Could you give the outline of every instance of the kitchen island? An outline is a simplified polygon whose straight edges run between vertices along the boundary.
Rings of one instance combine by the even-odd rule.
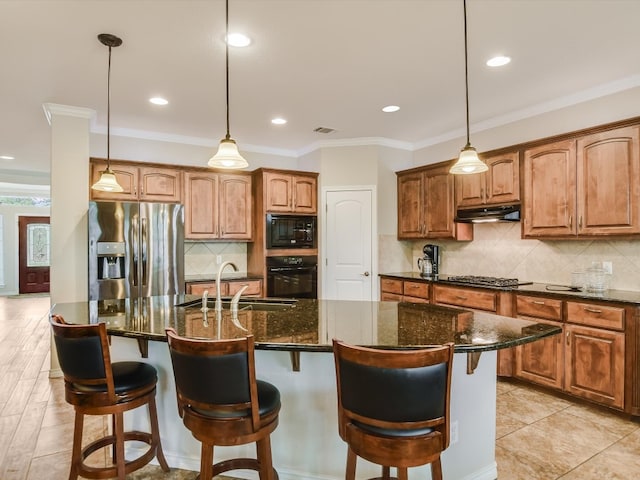
[[[256,343],[256,366],[258,377],[274,384],[280,389],[282,397],[280,424],[272,436],[273,462],[282,479],[343,479],[347,448],[338,435],[333,357],[330,353],[332,339],[337,338],[353,344],[389,348],[410,348],[454,342],[455,350],[451,404],[452,445],[442,455],[443,473],[448,480],[495,479],[497,475],[495,460],[496,350],[534,341],[560,332],[559,328],[539,323],[484,313],[425,304],[315,300],[299,300],[292,304],[257,303],[240,310],[236,318],[226,309],[220,317],[211,309],[204,315],[197,303],[190,308],[175,306],[192,300],[197,302],[197,297],[180,295],[148,298],[57,304],[51,309],[72,323],[105,322],[112,337],[111,355],[114,361],[133,358],[144,353],[147,361],[158,369],[158,413],[164,451],[171,467],[199,470],[200,446],[183,425],[177,413],[174,382],[164,329],[173,326],[180,335],[203,338],[234,338],[253,333]],[[250,446],[217,448],[216,459],[255,455],[254,448]],[[361,477],[379,475],[379,467],[359,459],[358,472]],[[127,426],[142,429],[147,428],[145,415],[133,414],[126,418]],[[429,467],[418,467],[424,478],[429,478]],[[239,472],[249,478],[256,478],[252,472]],[[290,361],[299,354],[299,363]]]

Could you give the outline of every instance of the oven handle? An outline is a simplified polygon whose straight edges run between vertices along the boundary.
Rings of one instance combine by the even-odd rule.
[[[268,267],[267,270],[269,272],[286,272],[307,271],[314,271],[318,268],[315,266],[309,266],[307,267]]]

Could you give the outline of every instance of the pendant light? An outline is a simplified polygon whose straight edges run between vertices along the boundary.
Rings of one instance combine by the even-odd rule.
[[[110,34],[99,34],[97,39],[104,45],[109,47],[108,66],[108,90],[107,113],[107,169],[101,172],[101,177],[91,188],[95,190],[107,192],[123,192],[123,188],[118,183],[115,175],[110,168],[110,102],[111,94],[110,87],[111,65],[111,51],[112,47],[117,47],[122,44],[122,40],[114,35]]]
[[[248,167],[248,162],[240,155],[235,141],[230,137],[229,118],[229,45],[228,41],[229,29],[229,25],[228,0],[225,1],[225,24],[226,28],[225,33],[226,67],[226,134],[225,138],[221,140],[218,151],[208,162],[208,166],[212,167],[230,169],[239,169]]]
[[[487,165],[479,159],[475,148],[471,146],[470,142],[469,123],[469,109],[468,76],[468,57],[467,34],[467,23],[466,0],[463,0],[464,20],[464,42],[465,64],[465,78],[466,112],[466,145],[461,151],[459,158],[449,171],[452,174],[469,174],[480,173],[488,170]]]

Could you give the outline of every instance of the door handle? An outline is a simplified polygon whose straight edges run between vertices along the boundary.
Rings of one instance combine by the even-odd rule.
[[[367,271],[365,271],[362,275],[366,277],[367,277],[371,274]]]

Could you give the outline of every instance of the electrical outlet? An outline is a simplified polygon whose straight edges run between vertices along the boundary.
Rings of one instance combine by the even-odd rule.
[[[450,444],[454,444],[458,442],[458,421],[452,421],[450,425]]]
[[[220,255],[216,255],[216,264],[219,265],[222,263],[222,256]]]
[[[610,261],[604,261],[606,262],[602,262],[602,266],[605,271],[605,273],[610,274],[612,274],[612,262]]]

